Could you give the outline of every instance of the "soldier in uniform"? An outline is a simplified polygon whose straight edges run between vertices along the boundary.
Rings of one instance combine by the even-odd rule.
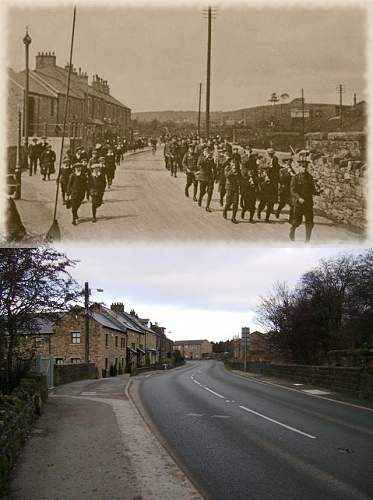
[[[92,203],[92,222],[94,223],[97,221],[96,216],[97,212],[97,208],[101,206],[106,185],[106,181],[104,173],[102,173],[100,164],[93,164],[91,168],[92,168],[92,172],[88,178],[88,185],[91,199]]]
[[[266,217],[265,221],[269,223],[270,216],[273,212],[274,204],[278,202],[278,195],[279,173],[280,169],[278,159],[273,148],[268,148],[267,151],[268,157],[266,158],[264,167],[265,173],[262,177],[262,183],[260,193],[260,200],[257,212],[258,218],[261,219],[261,212],[266,208]]]
[[[40,160],[40,167],[41,173],[43,176],[43,181],[46,181],[47,176],[49,181],[50,179],[50,175],[55,172],[54,164],[56,159],[56,155],[52,149],[51,145],[47,145],[46,148],[41,155]]]
[[[284,165],[280,170],[279,179],[279,203],[276,212],[276,218],[278,219],[280,215],[283,208],[288,204],[290,209],[289,216],[289,221],[291,224],[292,212],[292,208],[290,187],[292,178],[295,173],[291,165],[291,158],[283,159]]]
[[[29,175],[32,176],[32,173],[36,174],[37,172],[37,162],[38,162],[40,146],[39,146],[37,138],[32,138],[32,143],[29,147],[28,151],[29,159]]]
[[[184,155],[182,163],[183,168],[186,173],[186,177],[185,196],[189,198],[189,189],[192,184],[193,186],[193,200],[197,202],[197,195],[198,181],[196,180],[197,162],[195,155],[193,151],[193,146],[189,146],[187,153]]]
[[[177,177],[178,155],[179,157],[179,147],[177,143],[176,138],[174,138],[171,143],[170,146],[169,150],[170,166],[171,176]]]
[[[236,216],[238,208],[240,187],[241,177],[240,169],[235,159],[233,157],[225,168],[226,184],[227,193],[226,197],[226,201],[223,212],[223,216],[226,220],[228,209],[229,211],[232,205],[232,217],[231,221],[237,224]]]
[[[78,211],[83,201],[86,192],[87,186],[87,178],[82,172],[82,164],[77,162],[74,166],[74,172],[70,176],[67,187],[67,195],[69,200],[71,200],[71,206],[73,219],[72,222],[73,225],[77,225],[78,215]]]
[[[216,176],[215,163],[213,159],[213,152],[207,148],[206,148],[203,153],[198,160],[197,164],[198,170],[196,176],[199,182],[199,194],[198,205],[201,206],[203,198],[207,191],[207,196],[206,211],[211,213],[210,205],[212,197],[214,187],[214,183]]]
[[[115,175],[116,166],[114,153],[112,148],[110,146],[105,157],[105,167],[107,182],[108,188],[109,190],[111,186],[114,179]]]
[[[313,177],[308,171],[308,167],[309,161],[306,157],[308,153],[305,151],[300,151],[298,160],[299,172],[291,178],[291,192],[293,208],[293,213],[290,232],[289,236],[291,241],[295,241],[295,231],[302,223],[304,217],[306,230],[305,241],[309,243],[313,227],[313,195],[318,194]]]
[[[61,166],[61,169],[58,176],[56,180],[56,183],[60,182],[61,190],[62,194],[63,204],[66,204],[66,197],[67,187],[72,170],[71,163],[70,159],[65,157]]]
[[[241,214],[241,218],[244,219],[246,211],[249,211],[250,216],[249,223],[256,223],[253,219],[255,212],[256,194],[256,190],[255,181],[252,172],[247,168],[245,169],[241,169],[241,182],[240,186],[241,200],[241,207],[242,209]]]

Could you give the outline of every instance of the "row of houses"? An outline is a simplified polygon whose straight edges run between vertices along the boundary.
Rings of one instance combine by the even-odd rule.
[[[41,317],[37,321],[37,332],[31,335],[25,335],[21,349],[30,348],[34,353],[52,355],[56,364],[85,363],[87,359],[97,367],[99,376],[106,376],[113,373],[120,373],[129,372],[136,368],[161,364],[170,362],[173,349],[173,342],[166,336],[165,328],[138,316],[133,310],[126,312],[123,303],[112,303],[110,308],[98,303],[94,303],[89,307],[88,316],[83,308],[77,307],[66,313],[61,314],[56,320]],[[88,336],[86,322],[88,321]]]
[[[87,148],[106,137],[117,136],[125,137],[130,133],[131,109],[111,94],[108,81],[95,74],[89,84],[87,72],[71,67],[70,94],[67,121],[67,135],[83,142]],[[41,52],[36,55],[35,68],[29,71],[28,126],[28,136],[37,136],[58,137],[62,134],[69,68],[69,63],[63,67],[56,64],[56,56],[54,52]],[[8,146],[13,147],[17,144],[18,132],[18,110],[24,115],[25,104],[26,71],[17,72],[8,67],[8,83],[7,87],[8,105]],[[25,135],[25,127],[23,122],[21,135]]]

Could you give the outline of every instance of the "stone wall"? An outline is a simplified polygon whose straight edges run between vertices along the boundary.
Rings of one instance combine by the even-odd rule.
[[[95,379],[99,378],[98,370],[96,366],[92,363],[79,363],[77,364],[66,364],[54,365],[54,385],[56,386],[65,384],[81,380],[91,379]]]
[[[343,224],[360,232],[366,229],[367,170],[366,160],[366,138],[364,133],[345,133],[341,132],[325,134],[319,133],[307,134],[307,149],[313,152],[311,156],[313,160],[310,170],[317,180],[321,193],[314,198],[316,211],[339,223]]]
[[[10,395],[4,396],[0,396],[0,448],[1,452],[0,457],[0,498],[5,493],[7,481],[12,468],[27,436],[31,430],[35,420],[41,413],[42,407],[48,396],[48,389],[46,379],[43,375],[35,374],[30,374],[22,379],[19,385]]]
[[[254,363],[248,362],[246,371],[267,376],[323,387],[365,399],[373,399],[373,367],[362,368],[356,367],[320,366],[285,364],[259,363]],[[238,362],[230,361],[226,363],[230,368],[238,370],[243,370],[243,362]]]

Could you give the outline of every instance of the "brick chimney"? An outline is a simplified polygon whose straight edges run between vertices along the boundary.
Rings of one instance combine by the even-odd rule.
[[[113,311],[120,314],[122,313],[123,315],[124,311],[124,304],[119,302],[117,303],[112,303],[110,307],[112,311]]]
[[[110,93],[110,89],[106,80],[104,80],[96,74],[97,75],[93,75],[92,82],[92,87],[96,90],[103,93],[108,94]]]
[[[56,66],[56,57],[54,52],[38,52],[38,53],[36,57],[36,69],[39,69],[48,66]]]

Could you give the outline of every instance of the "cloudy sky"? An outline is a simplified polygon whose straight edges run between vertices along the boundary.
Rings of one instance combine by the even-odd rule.
[[[271,92],[288,93],[292,98],[299,97],[303,86],[307,102],[339,102],[335,86],[341,82],[346,86],[345,103],[352,103],[354,91],[360,100],[364,98],[365,48],[366,13],[361,7],[325,9],[277,8],[229,7],[227,3],[219,6],[213,24],[211,110],[226,110],[267,103]],[[181,8],[154,7],[154,2],[148,3],[148,7],[120,7],[116,4],[102,3],[103,7],[88,8],[86,4],[78,3],[73,63],[90,75],[97,73],[109,82],[112,93],[135,111],[196,109],[198,105],[198,83],[205,82],[206,64],[206,21],[203,17],[204,2]],[[42,8],[29,1],[30,8],[9,8],[6,37],[8,42],[7,63],[16,70],[22,69],[24,64],[24,47],[21,41],[27,24],[32,38],[30,49],[32,69],[37,51],[55,51],[58,65],[64,66],[68,60],[72,15],[72,7]]]
[[[134,308],[138,314],[166,327],[173,340],[205,338],[216,341],[229,339],[238,334],[242,326],[249,326],[253,329],[260,329],[256,323],[254,310],[257,306],[259,297],[271,289],[275,281],[285,281],[292,285],[296,283],[302,273],[310,269],[321,259],[339,254],[341,249],[329,248],[290,249],[276,248],[249,249],[245,246],[233,245],[176,246],[158,245],[141,246],[131,245],[126,247],[62,247],[69,257],[80,261],[73,273],[79,283],[89,282],[91,288],[104,288],[104,293],[93,292],[92,299],[110,305],[112,301],[122,301],[127,311]]]

